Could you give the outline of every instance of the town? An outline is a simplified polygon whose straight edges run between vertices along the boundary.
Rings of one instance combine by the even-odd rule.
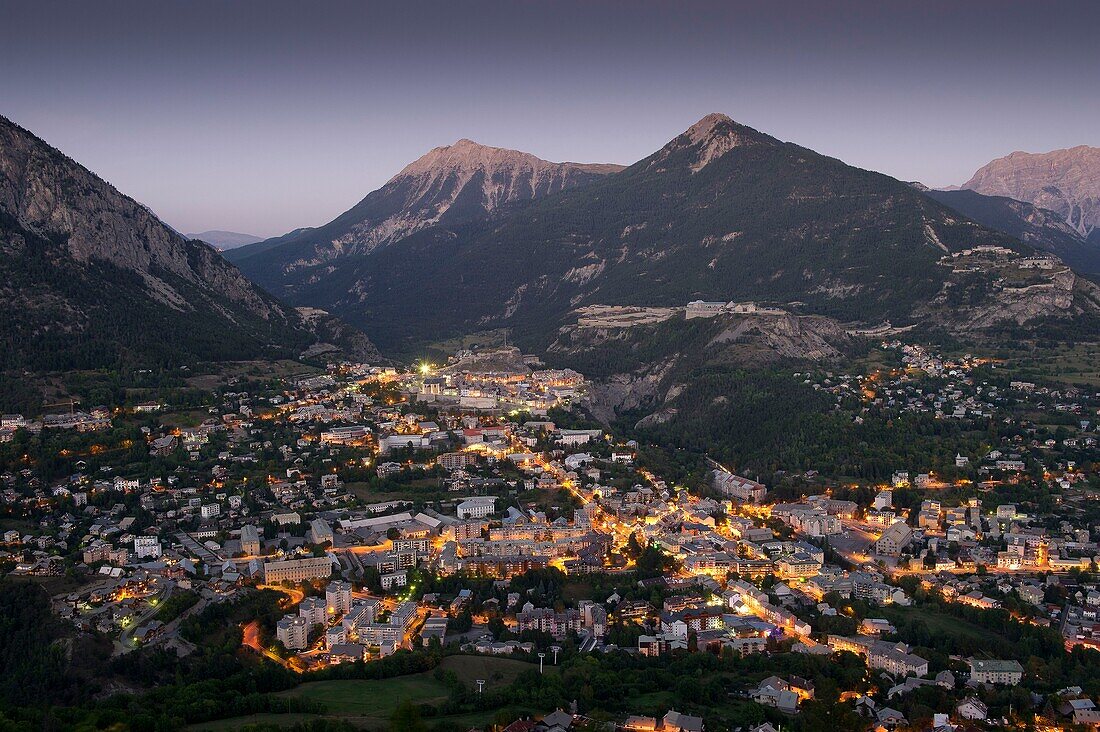
[[[33,418],[5,414],[1,423],[4,562],[13,578],[65,588],[51,595],[51,611],[79,632],[109,638],[116,659],[157,648],[183,658],[198,651],[198,621],[253,597],[274,597],[270,611],[237,622],[241,651],[302,677],[426,652],[523,660],[544,675],[579,657],[611,659],[623,653],[641,663],[694,656],[753,671],[722,693],[733,712],[716,719],[689,693],[624,702],[611,722],[630,731],[776,730],[823,704],[842,707],[868,729],[970,729],[974,725],[1100,725],[1096,691],[1073,667],[1100,658],[1100,580],[1097,576],[1097,421],[1100,393],[1013,379],[989,359],[944,356],[890,337],[877,348],[880,364],[864,373],[795,372],[804,388],[825,394],[851,416],[924,414],[944,425],[943,454],[925,464],[899,465],[882,481],[854,482],[808,470],[763,477],[695,454],[695,479],[661,474],[661,446],[647,445],[585,417],[588,382],[580,372],[547,367],[513,347],[458,352],[445,363],[420,362],[407,368],[343,362],[279,377],[232,376],[202,402],[143,401],[77,408]],[[505,729],[568,730],[599,705],[574,702],[566,709],[536,709]],[[822,664],[858,670],[822,687],[805,675]]]

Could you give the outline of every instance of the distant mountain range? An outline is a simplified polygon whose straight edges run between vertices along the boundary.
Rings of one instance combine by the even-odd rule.
[[[199,233],[185,235],[190,239],[203,241],[222,251],[228,250],[262,241],[263,237],[237,232],[218,230],[209,230]]]
[[[1083,146],[1042,153],[1016,152],[992,161],[978,170],[962,187],[985,195],[1002,196],[1032,203],[1041,208],[1053,211],[1083,237],[1100,247],[1100,148]]]
[[[708,115],[652,155],[625,169],[546,163],[523,153],[488,148],[466,141],[432,151],[332,223],[241,248],[227,254],[248,276],[290,302],[319,306],[366,328],[383,347],[403,351],[450,335],[505,327],[530,348],[545,348],[588,304],[681,306],[690,300],[757,300],[840,321],[986,330],[1095,314],[1096,289],[1062,265],[1020,274],[1012,263],[954,266],[955,254],[983,245],[1027,254],[1036,246],[985,225],[900,181],[842,163],[714,114]]]
[[[0,369],[17,368],[53,370],[110,367],[129,364],[166,365],[196,360],[221,360],[293,356],[321,340],[339,340],[344,347],[368,356],[376,352],[363,335],[317,312],[303,316],[256,287],[206,243],[188,240],[161,222],[147,209],[18,125],[0,116]]]

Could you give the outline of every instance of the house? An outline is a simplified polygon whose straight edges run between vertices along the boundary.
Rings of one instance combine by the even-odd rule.
[[[884,707],[875,712],[875,717],[879,725],[889,730],[891,730],[903,725],[907,725],[908,721],[900,711],[888,707]]]
[[[704,727],[702,718],[683,714],[673,710],[669,710],[663,718],[662,725],[664,732],[703,732]]]
[[[982,701],[974,697],[969,697],[959,703],[956,707],[956,714],[960,717],[967,720],[986,720],[988,715],[988,708]]]
[[[750,692],[751,699],[762,705],[773,707],[787,714],[794,714],[798,713],[799,696],[791,687],[788,682],[776,676],[771,676],[761,681],[757,688]]]
[[[561,710],[557,710],[543,717],[536,725],[534,729],[540,732],[559,732],[570,729],[573,722],[573,715]]]

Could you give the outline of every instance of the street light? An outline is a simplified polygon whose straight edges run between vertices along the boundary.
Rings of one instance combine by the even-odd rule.
[[[541,652],[538,655],[540,662],[540,674],[544,673],[543,672],[543,667],[544,659],[547,653]]]
[[[555,645],[550,648],[554,655],[554,659],[553,662],[556,667],[558,660],[558,653],[562,650],[560,646]]]

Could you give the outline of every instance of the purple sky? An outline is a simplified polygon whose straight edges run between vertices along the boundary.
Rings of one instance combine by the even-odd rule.
[[[332,219],[428,149],[463,138],[531,152],[547,159],[629,163],[647,155],[709,111],[724,112],[740,122],[858,165],[934,185],[961,183],[981,164],[1015,150],[1041,151],[1080,144],[1100,145],[1100,2],[1017,2],[1013,0],[820,2],[475,2],[415,3],[158,0],[71,2],[0,0],[0,112],[38,134],[187,232],[215,228],[270,235]]]

